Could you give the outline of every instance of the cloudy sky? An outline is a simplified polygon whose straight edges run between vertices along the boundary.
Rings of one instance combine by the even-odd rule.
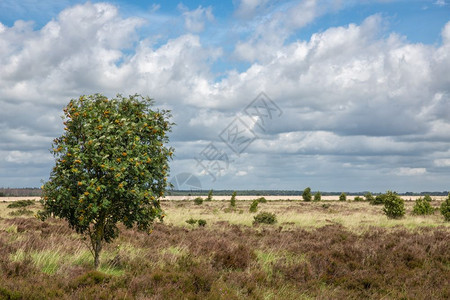
[[[108,2],[56,0],[0,0],[0,187],[38,187],[48,176],[54,161],[49,151],[52,139],[62,134],[62,109],[70,99],[85,94],[102,93],[108,96],[139,93],[154,98],[158,107],[172,110],[174,126],[170,142],[177,152],[171,166],[171,175],[190,173],[207,189],[302,189],[307,186],[324,191],[442,191],[450,189],[450,0],[413,1],[377,0],[368,1],[336,0],[270,1],[264,0],[202,1],[112,1]],[[180,175],[180,185],[186,179]]]

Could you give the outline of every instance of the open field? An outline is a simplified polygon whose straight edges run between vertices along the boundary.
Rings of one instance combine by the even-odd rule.
[[[446,223],[438,212],[429,216],[411,216],[413,201],[406,201],[406,217],[393,221],[382,214],[382,206],[372,206],[365,202],[339,201],[306,202],[300,201],[270,201],[258,204],[258,210],[276,213],[278,222],[273,225],[251,225],[256,214],[249,212],[250,202],[238,197],[236,209],[231,209],[228,201],[215,200],[198,205],[186,200],[161,202],[166,214],[164,224],[156,224],[151,235],[135,230],[122,228],[118,239],[105,246],[99,271],[92,271],[92,257],[82,238],[67,227],[65,222],[53,219],[43,223],[32,216],[41,206],[37,203],[25,207],[7,208],[12,202],[0,202],[0,299],[315,299],[359,299],[363,298],[384,299],[450,299],[450,222]],[[189,225],[185,221],[191,218],[206,220],[206,226]],[[435,207],[439,206],[441,199],[436,199],[431,203]]]

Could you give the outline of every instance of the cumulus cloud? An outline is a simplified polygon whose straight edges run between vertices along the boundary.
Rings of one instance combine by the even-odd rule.
[[[368,16],[362,23],[332,27],[313,34],[306,40],[288,40],[291,34],[328,12],[315,1],[288,1],[285,5],[272,6],[268,1],[241,1],[237,4],[238,26],[231,29],[239,32],[243,23],[250,25],[250,34],[235,42],[233,50],[207,45],[200,36],[207,23],[213,21],[212,7],[192,9],[180,6],[187,32],[154,42],[154,36],[140,36],[140,28],[152,25],[152,18],[123,17],[114,5],[103,3],[77,5],[66,9],[38,30],[30,22],[16,21],[11,27],[0,23],[0,150],[0,175],[3,185],[13,185],[17,181],[36,186],[48,175],[52,161],[48,152],[53,138],[61,134],[61,110],[69,99],[80,95],[101,92],[107,95],[140,93],[151,96],[162,107],[172,109],[176,126],[171,134],[172,144],[176,149],[176,157],[172,164],[173,175],[183,172],[193,173],[204,181],[204,185],[211,184],[208,173],[193,159],[211,142],[229,155],[230,164],[215,183],[217,188],[296,188],[301,182],[323,184],[322,190],[343,188],[386,190],[387,182],[403,190],[416,183],[414,187],[441,188],[449,177],[433,177],[449,167],[450,116],[450,21],[442,29],[442,45],[415,44],[397,33],[386,33],[382,15]],[[238,116],[257,134],[257,138],[240,156],[232,152],[220,138],[220,134]],[[245,115],[244,109],[261,91],[265,91],[282,110],[281,117],[269,119],[263,131]],[[225,70],[219,74],[213,70],[216,63],[233,57],[248,62],[245,68]]]

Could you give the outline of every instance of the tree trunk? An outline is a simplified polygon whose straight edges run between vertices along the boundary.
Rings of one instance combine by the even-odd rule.
[[[91,235],[91,243],[94,255],[94,267],[96,270],[99,266],[100,262],[100,254],[102,249],[103,231],[103,225],[102,227],[101,225],[96,227],[94,232]]]

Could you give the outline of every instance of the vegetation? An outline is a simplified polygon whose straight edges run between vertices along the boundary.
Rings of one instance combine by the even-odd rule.
[[[365,201],[365,199],[359,196],[355,196],[354,199],[354,201],[359,202]]]
[[[41,222],[32,217],[11,217],[6,213],[13,210],[0,201],[0,299],[448,299],[450,294],[450,278],[448,242],[450,238],[450,224],[438,214],[420,217],[409,214],[401,219],[387,219],[380,208],[364,202],[339,202],[267,201],[263,210],[277,215],[277,226],[251,227],[255,215],[246,211],[241,214],[229,214],[222,210],[229,208],[228,199],[198,206],[191,201],[162,201],[161,206],[167,214],[164,223],[155,223],[151,234],[118,224],[120,235],[110,243],[104,245],[98,270],[92,270],[93,259],[80,236],[74,234],[65,221],[51,218]],[[197,221],[193,226],[185,223],[187,211]],[[407,212],[412,210],[414,201],[405,201]],[[204,228],[198,227],[199,219],[203,219],[209,224]],[[40,204],[36,203],[30,210],[36,211]],[[329,204],[329,209],[323,209],[321,204]]]
[[[302,197],[304,201],[309,202],[310,202],[312,198],[311,191],[310,187],[307,187],[303,192]]]
[[[35,204],[35,201],[33,200],[18,200],[20,201],[16,201],[9,204],[8,205],[7,207],[10,208],[21,208],[33,205]]]
[[[212,201],[213,199],[213,191],[212,188],[209,192],[207,197],[205,201]]]
[[[163,214],[158,198],[164,195],[167,184],[168,160],[172,155],[173,149],[164,146],[168,141],[167,133],[171,127],[169,111],[151,110],[152,100],[137,95],[126,98],[119,95],[113,100],[99,94],[72,99],[64,110],[65,118],[65,134],[54,140],[52,152],[56,159],[56,164],[51,173],[49,181],[43,185],[43,210],[39,215],[43,221],[51,216],[56,216],[67,221],[72,229],[81,234],[86,234],[90,241],[89,245],[94,258],[94,267],[98,268],[100,254],[104,242],[109,243],[118,236],[119,230],[116,224],[123,223],[128,229],[136,225],[139,229],[148,231],[156,218],[162,220]]]
[[[415,202],[415,204],[413,208],[413,214],[418,215],[429,215],[434,213],[434,210],[430,203],[430,201],[425,198],[418,198]]]
[[[384,198],[384,205],[383,212],[390,218],[396,219],[399,218],[403,217],[405,215],[405,211],[404,200],[395,193],[391,191],[387,191]]]
[[[376,200],[375,199],[371,193],[369,192],[367,192],[364,196],[366,201],[367,201],[372,204],[374,204],[372,203]]]
[[[231,197],[230,202],[230,206],[233,208],[237,207],[236,206],[236,191],[234,191]]]
[[[347,197],[345,193],[343,191],[339,197],[339,201],[346,201],[347,199]]]
[[[320,191],[317,191],[314,195],[314,200],[315,202],[320,201],[321,201],[321,195]]]
[[[250,206],[249,211],[250,212],[252,213],[257,212],[257,208],[259,203],[259,200],[257,199],[255,200],[253,200]]]
[[[194,203],[197,205],[202,205],[203,203],[203,198],[199,197],[197,197],[194,199]]]
[[[443,202],[442,203],[440,207],[441,214],[442,214],[445,220],[446,221],[450,222],[450,192],[446,200]]]
[[[266,212],[260,212],[258,215],[254,216],[254,220],[253,223],[254,225],[261,224],[273,224],[277,222],[276,216],[274,213]]]
[[[375,205],[383,205],[385,201],[386,195],[387,194],[380,194],[378,195],[370,201],[370,204]]]

